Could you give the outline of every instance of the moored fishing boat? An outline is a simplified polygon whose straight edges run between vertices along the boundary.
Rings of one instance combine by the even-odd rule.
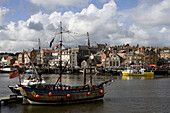
[[[12,92],[13,93],[19,95],[21,95],[20,90],[18,87],[18,85],[12,86],[14,85],[9,85],[8,87]]]
[[[149,71],[145,71],[145,69],[143,68],[140,69],[138,68],[133,69],[135,68],[127,68],[127,70],[122,71],[122,75],[125,76],[154,76],[154,72]]]
[[[84,77],[82,86],[78,86],[64,85],[62,83],[62,60],[62,33],[63,33],[62,29],[62,25],[60,22],[60,32],[61,36],[60,43],[60,48],[59,59],[60,57],[59,66],[59,77],[54,84],[46,84],[48,83],[42,84],[35,84],[31,86],[29,85],[25,85],[19,84],[18,87],[19,88],[21,93],[24,98],[23,104],[64,104],[80,103],[84,102],[100,100],[104,97],[104,84],[106,84],[111,81],[105,81],[101,83],[98,85],[92,85],[92,77],[90,77],[90,84],[86,84],[86,72],[84,68],[83,75]],[[42,82],[41,76],[38,72],[37,74],[37,78],[40,83]]]
[[[33,78],[32,79],[32,75],[33,74],[29,75],[29,77],[23,79],[22,83],[21,81],[22,80],[18,80],[21,82],[20,84],[26,86],[32,86],[38,84],[45,84],[46,83],[43,79],[41,82]],[[18,83],[17,85],[8,85],[8,87],[12,92],[13,93],[19,95],[21,95],[20,90],[18,87]]]
[[[0,68],[0,73],[9,73],[13,71],[10,67],[3,67],[5,68]]]

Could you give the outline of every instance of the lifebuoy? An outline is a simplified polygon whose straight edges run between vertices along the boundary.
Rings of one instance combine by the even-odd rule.
[[[70,98],[72,96],[69,94],[67,94],[67,97]]]
[[[52,94],[52,92],[48,92],[50,93],[47,95],[51,96]]]
[[[36,96],[36,98],[39,98],[40,97],[38,93]]]
[[[90,91],[89,93],[88,91],[87,95],[91,95]]]
[[[100,90],[101,95],[103,92],[103,90]]]

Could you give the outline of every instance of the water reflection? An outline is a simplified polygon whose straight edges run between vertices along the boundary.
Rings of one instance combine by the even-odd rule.
[[[42,106],[35,105],[37,106],[33,105],[23,105],[22,108],[22,112],[27,113],[52,113],[56,112],[57,113],[57,112],[62,113],[79,113],[80,111],[86,113],[93,113],[100,112],[103,108],[103,104],[104,104],[103,100],[94,102],[86,103],[79,104],[65,105],[53,105],[47,106],[49,105],[44,106],[40,105]]]
[[[147,79],[154,79],[154,76],[127,76],[123,75],[122,78],[123,80],[127,80],[140,79],[142,80]]]

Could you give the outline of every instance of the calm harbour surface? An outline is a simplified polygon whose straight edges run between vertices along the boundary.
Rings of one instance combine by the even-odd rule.
[[[44,106],[38,105],[25,105],[13,103],[6,105],[1,105],[1,110],[0,108],[1,113],[114,113],[112,112],[119,113],[155,113],[170,112],[170,78],[157,78],[151,79],[135,78],[128,80],[130,79],[123,79],[120,77],[115,77],[107,75],[107,76],[98,75],[93,77],[93,83],[99,83],[106,80],[113,79],[114,82],[109,84],[105,88],[105,93],[106,93],[102,101],[98,101],[94,102],[77,104],[67,105],[46,105],[48,106],[42,105]],[[18,77],[11,79],[8,78],[8,74],[0,74],[0,97],[5,97],[11,94],[12,94],[9,88],[8,89],[8,85],[15,85],[18,81]],[[81,85],[83,79],[82,75],[63,75],[63,84],[72,85]],[[58,75],[45,75],[43,76],[46,81],[50,83],[56,82]],[[87,82],[89,79],[89,75],[87,75]]]

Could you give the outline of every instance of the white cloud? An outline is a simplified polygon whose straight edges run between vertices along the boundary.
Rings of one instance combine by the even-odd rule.
[[[5,16],[8,11],[9,13],[9,9],[8,9],[4,7],[0,7],[0,26],[4,24],[3,21],[4,23]]]
[[[87,5],[89,1],[92,1],[90,0],[47,0],[49,1],[43,0],[30,0],[30,2],[32,2],[34,4],[40,5],[48,9],[54,8],[56,6],[73,6],[78,7],[82,6]]]
[[[164,27],[159,31],[162,33],[166,32],[168,30],[166,29],[168,28]]]
[[[133,24],[133,25],[130,26],[129,29],[130,32],[134,33],[134,37],[141,39],[141,38],[144,39],[148,39],[149,37],[148,33],[144,30],[138,26]]]
[[[142,3],[137,6],[139,7],[136,7],[133,11],[131,15],[132,17],[132,19],[134,19],[136,23],[148,25],[156,25],[154,26],[161,25],[168,25],[166,24],[170,25],[170,20],[169,22],[170,14],[169,16],[170,8],[170,0],[159,0],[159,3],[158,0],[156,2],[152,2],[152,4],[147,3],[147,1],[146,0],[142,2],[140,2]]]
[[[33,48],[38,48],[38,38],[40,38],[42,47],[44,48],[49,46],[49,43],[56,32],[59,32],[59,25],[61,20],[63,23],[63,28],[72,32],[72,35],[64,35],[64,39],[63,41],[67,42],[71,42],[70,45],[77,45],[83,43],[84,45],[87,41],[86,33],[89,32],[92,41],[96,41],[98,43],[108,43],[111,45],[116,45],[129,43],[130,45],[134,45],[138,44],[142,46],[169,46],[170,38],[169,39],[170,34],[170,30],[168,26],[168,21],[165,19],[163,19],[167,21],[166,23],[162,21],[154,20],[150,22],[144,22],[150,17],[146,17],[146,16],[139,6],[135,8],[125,12],[121,12],[121,13],[117,11],[117,6],[113,0],[103,5],[103,8],[99,9],[95,5],[91,4],[86,8],[82,9],[82,11],[75,13],[71,11],[66,12],[62,14],[61,12],[54,12],[50,14],[46,14],[41,12],[37,13],[38,14],[31,15],[29,19],[25,21],[11,22],[7,25],[3,27],[3,29],[0,28],[0,46],[2,49],[7,51],[11,49],[20,50],[29,48],[29,49]],[[170,6],[166,6],[164,2],[156,2],[150,9],[147,13],[153,11],[154,8],[156,10],[160,13],[158,13],[156,17],[160,17],[159,15],[163,11],[164,14],[167,14],[166,9]],[[133,14],[136,14],[140,19],[134,17],[132,18],[128,16],[131,15],[133,10]],[[160,11],[158,4],[165,7]],[[74,32],[79,33],[73,39],[72,36],[76,34]],[[59,36],[57,36],[56,38],[57,44]],[[123,19],[121,15],[126,15]],[[153,13],[152,16],[155,16]]]
[[[126,27],[127,32],[131,34],[129,40],[131,44],[139,43],[140,45],[151,46],[168,46],[170,45],[166,42],[170,42],[170,31],[169,33],[170,23],[169,19],[170,17],[169,13],[170,11],[170,1],[168,0],[139,0],[139,2],[137,6],[128,10],[122,11],[117,12],[119,16],[119,20],[125,24],[127,28]],[[130,40],[131,38],[131,42]]]
[[[71,31],[74,32],[85,35],[88,31],[94,40],[98,40],[99,39],[94,39],[95,37],[99,38],[101,37],[102,38],[106,37],[107,39],[107,34],[111,34],[113,30],[115,33],[117,29],[116,27],[118,26],[116,22],[114,22],[117,7],[114,1],[112,0],[110,2],[104,5],[102,9],[98,9],[97,7],[92,4],[86,9],[83,9],[80,13],[66,12],[63,15],[59,12],[54,12],[50,14],[45,14],[41,12],[31,16],[27,21],[18,21],[17,23],[13,22],[11,22],[7,25],[5,30],[1,30],[0,35],[3,35],[0,39],[4,40],[3,39],[3,37],[7,37],[5,39],[10,43],[17,49],[21,49],[23,44],[19,45],[21,43],[17,43],[23,41],[23,43],[28,42],[22,49],[26,48],[35,47],[37,47],[36,42],[38,38],[41,38],[42,43],[47,42],[45,41],[50,41],[52,36],[54,36],[54,35],[56,31],[59,27],[59,22],[63,20],[63,25]],[[48,44],[44,45],[43,43],[42,46],[46,47],[50,46]],[[6,51],[12,47],[5,47]],[[83,40],[86,40],[85,37],[81,42],[85,43]],[[5,41],[1,41],[0,43],[6,43]],[[101,40],[99,40],[99,42],[104,42]],[[37,26],[35,28],[35,25],[39,25]],[[76,39],[78,40],[82,39],[81,37],[80,39]]]

